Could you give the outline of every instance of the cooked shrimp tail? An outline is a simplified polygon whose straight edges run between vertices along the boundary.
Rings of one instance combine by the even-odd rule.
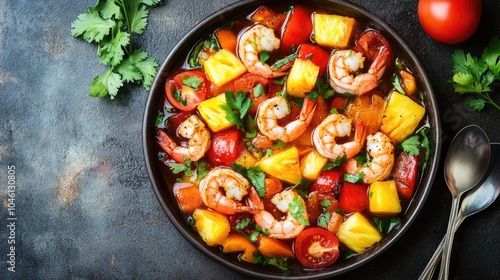
[[[307,130],[307,128],[311,121],[316,108],[316,104],[308,98],[305,98],[304,103],[298,118],[284,126],[280,126],[278,123],[279,120],[287,116],[291,111],[288,103],[284,97],[279,95],[262,102],[257,111],[257,124],[260,132],[272,141],[280,140],[286,143],[296,139]]]
[[[248,72],[262,76],[262,77],[271,78],[282,76],[286,74],[282,72],[276,72],[267,64],[262,62],[260,58],[260,54],[265,51],[270,52],[279,49],[281,41],[274,35],[274,30],[263,25],[257,24],[244,32],[241,36],[238,42],[238,54],[240,59],[247,68]]]
[[[287,189],[273,196],[271,202],[275,205],[277,209],[283,213],[286,213],[286,217],[282,220],[278,220],[269,212],[263,209],[253,216],[258,226],[268,231],[270,237],[281,239],[289,239],[297,237],[304,229],[306,226],[295,218],[293,216],[289,209],[290,205],[294,200],[298,200],[303,208],[306,209],[306,205],[304,201],[297,192],[291,189]],[[307,210],[301,216],[304,220],[308,220]]]
[[[183,138],[189,139],[186,146],[179,145],[166,133],[161,129],[156,130],[156,141],[162,149],[165,152],[173,159],[177,162],[184,163],[186,158],[192,161],[196,161],[202,158],[208,150],[210,146],[210,133],[201,119],[195,115],[192,115],[179,125],[178,132]]]
[[[356,159],[349,159],[346,164],[346,171],[351,174],[356,174],[363,173],[363,183],[370,184],[377,181],[386,179],[389,175],[394,164],[394,146],[391,142],[391,139],[386,135],[381,132],[378,132],[373,135],[368,135],[367,140],[366,150],[371,159],[369,165],[358,166]]]
[[[220,213],[229,215],[244,212],[256,213],[262,209],[262,203],[255,189],[248,181],[245,177],[231,169],[216,167],[209,172],[199,183],[199,188],[204,204],[208,207]]]
[[[364,144],[365,132],[365,127],[361,121],[356,124],[354,140],[350,141],[341,144],[337,142],[337,138],[349,137],[351,135],[352,125],[351,127],[352,120],[341,114],[332,114],[323,120],[314,130],[312,136],[312,141],[317,151],[323,156],[333,161],[343,157],[347,159],[351,158],[360,152]]]

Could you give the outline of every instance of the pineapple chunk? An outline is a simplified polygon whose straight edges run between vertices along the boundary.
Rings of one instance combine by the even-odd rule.
[[[198,104],[197,109],[203,119],[214,133],[228,128],[233,126],[234,124],[228,120],[226,116],[226,112],[220,106],[227,104],[226,99],[224,93],[217,96],[206,100]]]
[[[338,15],[334,15],[315,13],[313,17],[313,21],[314,39],[318,45],[334,48],[345,48],[349,45],[353,32],[353,30],[356,24],[356,20],[352,18]]]
[[[344,243],[345,245],[356,253],[360,253],[373,245],[378,242],[382,239],[382,234],[370,223],[368,219],[358,212],[356,212],[348,217],[339,227],[336,235],[340,242]]]
[[[395,91],[393,91],[390,96],[389,100],[382,119],[381,131],[386,134],[397,143],[401,142],[414,132],[423,117],[425,113],[425,108],[418,104],[409,97],[401,94]]]
[[[294,146],[272,155],[264,158],[257,162],[257,164],[264,172],[281,180],[288,182],[292,184],[297,184],[302,179],[299,160],[299,156],[298,149]]]
[[[226,239],[229,234],[230,230],[230,225],[228,220],[226,216],[216,212],[205,209],[197,208],[192,215],[195,221],[195,226],[198,232],[203,240],[207,245],[212,246],[222,245]]]
[[[247,150],[249,149],[244,149],[241,153],[239,157],[236,159],[235,163],[244,167],[247,169],[252,167],[256,164],[258,160],[252,153]]]
[[[369,188],[369,209],[371,213],[381,215],[393,215],[397,214],[401,212],[401,206],[395,181],[393,179],[388,181],[378,181],[371,184]]]
[[[315,65],[312,61],[303,59],[297,58],[294,62],[288,77],[286,81],[286,92],[292,96],[297,97],[304,98],[306,93],[311,91],[314,87],[319,73],[319,66]]]
[[[219,87],[236,78],[246,72],[246,68],[242,62],[230,51],[223,49],[221,49],[209,58],[204,62],[203,67],[208,76],[209,80],[216,86]]]
[[[316,150],[313,150],[307,154],[301,161],[301,165],[300,163],[301,168],[302,176],[307,179],[310,180],[316,180],[321,172],[323,167],[325,166],[328,161],[328,159],[319,154]]]
[[[223,251],[225,253],[243,252],[239,255],[239,259],[250,263],[254,263],[254,259],[253,255],[257,252],[257,247],[253,243],[243,236],[235,233],[230,233],[222,245]]]

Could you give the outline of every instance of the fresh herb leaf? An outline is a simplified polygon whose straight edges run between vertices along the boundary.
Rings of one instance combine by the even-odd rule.
[[[236,224],[236,229],[240,229],[240,230],[245,228],[250,224],[250,220],[249,218],[245,218],[240,221],[240,222]]]
[[[71,24],[71,36],[79,37],[90,43],[97,43],[98,48],[97,52],[102,64],[110,67],[109,71],[94,78],[90,86],[90,97],[104,97],[109,95],[111,99],[115,98],[120,88],[127,82],[141,82],[145,90],[149,90],[157,71],[158,63],[144,51],[132,49],[132,34],[142,34],[148,24],[149,8],[158,4],[161,0],[133,0],[129,1],[117,0],[109,0],[105,1],[97,1],[96,7],[88,8],[86,13],[81,14]]]
[[[479,113],[488,103],[500,111],[500,106],[491,98],[490,94],[492,91],[491,85],[496,80],[500,80],[500,39],[497,37],[493,37],[488,46],[483,52],[481,58],[475,57],[468,53],[467,54],[462,50],[458,49],[452,54],[450,63],[453,76],[450,81],[456,93],[460,94],[473,93],[479,98],[466,98],[466,104]]]
[[[199,86],[203,81],[203,79],[197,76],[193,75],[191,76],[187,76],[183,77],[182,82],[183,85],[193,88],[196,92],[197,91]]]
[[[248,168],[248,169],[236,163],[234,163],[230,165],[234,170],[247,178],[252,184],[256,189],[257,192],[260,197],[264,197],[265,195],[265,173],[259,166],[255,166]]]
[[[402,82],[401,77],[397,74],[394,75],[392,83],[394,87],[400,94],[405,95],[406,93],[402,87],[401,82]]]
[[[267,257],[263,255],[259,252],[255,252],[257,253],[254,253],[254,263],[259,264],[275,266],[279,268],[280,270],[285,271],[289,270],[290,268],[289,264],[287,262],[287,258],[285,257]]]
[[[400,218],[398,217],[384,218],[374,217],[373,219],[376,226],[379,231],[380,232],[386,234],[393,230],[400,222]]]
[[[359,173],[355,174],[345,173],[344,176],[344,181],[346,181],[352,183],[363,183],[364,173]]]
[[[195,173],[194,172],[191,168],[191,164],[192,162],[188,158],[184,158],[185,163],[172,162],[168,162],[167,164],[170,168],[173,173],[176,174],[183,172],[185,176],[191,176]]]
[[[166,119],[164,122],[165,117],[165,113],[164,112],[160,110],[161,111],[158,111],[157,117],[155,121],[155,126],[156,128],[163,127],[164,127],[164,126]]]
[[[253,103],[250,98],[243,91],[239,91],[235,94],[231,91],[226,91],[225,94],[226,100],[226,104],[221,105],[221,108],[225,111],[227,119],[236,125],[238,129],[243,130],[244,128],[244,123],[243,121],[249,110],[253,105]]]
[[[273,71],[277,71],[278,69],[282,67],[288,63],[293,61],[299,55],[295,54],[291,54],[284,58],[279,60],[275,63],[273,64],[272,69]]]
[[[308,226],[309,224],[309,220],[305,218],[304,217],[305,211],[303,203],[301,198],[297,197],[294,197],[292,201],[293,202],[289,202],[288,209],[292,216],[294,218],[298,221],[303,225]]]
[[[335,159],[335,161],[331,162],[329,162],[324,166],[322,170],[325,171],[333,169],[340,166],[341,165],[347,161],[347,157],[345,153],[343,156],[340,156]]]
[[[260,61],[262,64],[266,64],[266,63],[270,56],[270,53],[269,52],[264,50],[265,51],[260,52],[259,55]]]
[[[200,180],[208,174],[208,168],[211,166],[206,162],[195,162],[196,169],[197,173],[197,178],[198,182]]]
[[[408,138],[401,143],[401,146],[404,152],[405,151],[407,154],[412,155],[418,155],[420,152],[420,148],[421,144],[419,140],[419,136],[418,135],[414,135],[414,136]]]
[[[254,88],[253,91],[253,95],[256,97],[258,97],[265,93],[265,91],[262,85],[261,84],[257,84]]]
[[[182,105],[186,106],[188,103],[188,102],[182,95],[181,91],[179,89],[175,88],[174,89],[172,93],[172,94],[175,100],[179,101]]]

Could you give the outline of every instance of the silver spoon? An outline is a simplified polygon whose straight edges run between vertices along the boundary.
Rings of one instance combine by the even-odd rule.
[[[448,279],[450,259],[454,235],[453,228],[455,221],[461,196],[481,181],[488,169],[491,156],[491,148],[488,137],[480,127],[476,125],[469,125],[458,132],[451,143],[445,160],[444,167],[445,180],[452,195],[452,204],[448,226],[444,244],[439,279]]]
[[[466,218],[483,210],[492,204],[496,199],[500,193],[500,143],[492,143],[491,146],[492,151],[490,169],[484,182],[465,194],[461,203],[460,210],[456,218],[453,228],[453,232],[455,232]],[[444,237],[428,263],[423,272],[420,276],[418,280],[430,280],[441,257],[444,245]]]

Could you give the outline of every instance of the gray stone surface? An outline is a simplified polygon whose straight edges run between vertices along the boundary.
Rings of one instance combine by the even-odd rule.
[[[200,253],[181,237],[164,214],[151,188],[143,161],[141,135],[142,116],[148,93],[140,86],[127,86],[115,101],[88,97],[88,87],[93,78],[107,69],[98,62],[95,46],[70,36],[70,23],[96,1],[61,1],[0,0],[0,196],[4,204],[0,216],[0,279],[249,279],[222,266]],[[499,112],[489,108],[479,114],[468,110],[463,104],[463,98],[453,93],[447,81],[450,77],[449,57],[456,48],[463,48],[478,55],[493,35],[500,36],[499,1],[483,0],[483,15],[479,31],[467,42],[456,45],[444,45],[431,40],[422,30],[418,22],[416,0],[400,0],[370,1],[355,0],[354,2],[369,9],[395,28],[412,47],[429,74],[439,103],[443,125],[443,159],[450,139],[463,126],[474,123],[484,127],[492,142],[500,142]],[[380,257],[338,279],[416,279],[439,243],[446,229],[451,197],[442,177],[442,165],[424,210],[406,235]],[[452,274],[460,279],[493,279],[500,275],[500,204],[497,200],[489,209],[464,222],[455,239]],[[161,63],[177,41],[199,21],[234,0],[192,1],[168,0],[151,11],[149,28],[137,42]],[[8,220],[8,184],[9,166],[15,166],[15,273],[7,270],[10,250]]]

